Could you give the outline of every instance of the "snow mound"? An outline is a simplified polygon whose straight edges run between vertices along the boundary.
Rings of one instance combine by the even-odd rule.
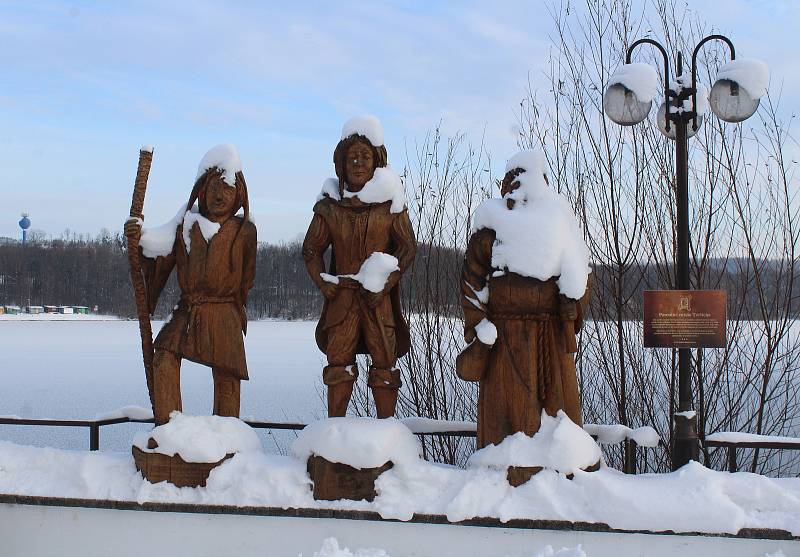
[[[319,201],[325,198],[330,198],[337,201],[341,199],[339,192],[339,180],[336,178],[328,178],[324,180],[323,185],[321,191],[316,200]]]
[[[563,474],[571,474],[594,465],[601,460],[601,450],[588,433],[569,419],[563,411],[559,410],[556,417],[551,417],[542,410],[540,429],[532,438],[520,432],[506,438],[498,445],[492,444],[474,453],[468,460],[468,467],[484,467],[502,469],[512,466],[531,467],[540,466],[547,469],[555,470]]]
[[[584,424],[583,429],[592,436],[597,437],[597,442],[601,444],[616,444],[629,439],[634,441],[639,445],[643,447],[656,447],[660,442],[660,438],[657,432],[651,426],[643,426],[635,429],[619,424]]]
[[[130,405],[105,413],[96,415],[94,420],[102,420],[124,418],[136,420],[144,420],[153,419],[153,413],[151,409]]]
[[[658,94],[660,89],[658,74],[655,68],[648,64],[644,63],[631,63],[619,66],[609,80],[608,85],[620,84],[631,90],[635,94],[639,101],[645,103],[653,100]]]
[[[227,185],[235,187],[236,173],[242,171],[242,165],[237,148],[231,144],[222,144],[214,147],[207,152],[203,157],[198,167],[197,175],[195,181],[198,179],[208,170],[215,167],[222,172],[222,178]]]
[[[396,257],[382,252],[373,252],[363,263],[358,273],[354,275],[341,275],[340,277],[350,278],[359,282],[365,289],[375,293],[382,292],[391,273],[395,271],[399,271],[399,263]],[[331,281],[332,276],[326,274],[328,278],[322,276],[323,280]]]
[[[204,239],[209,242],[220,229],[220,224],[209,220],[204,217],[193,207],[192,211],[187,211],[183,217],[182,236],[187,253],[189,253],[191,248],[191,238],[190,234],[194,223],[198,223],[201,232]]]
[[[532,556],[535,557],[587,557],[587,553],[583,550],[580,544],[579,545],[571,548],[563,547],[556,551],[552,546],[548,545],[541,551]]]
[[[769,81],[769,68],[766,63],[756,59],[748,58],[738,58],[727,63],[721,67],[717,75],[717,79],[725,79],[734,81],[747,91],[749,95],[755,99],[759,99],[766,94]]]
[[[345,139],[353,135],[360,135],[366,137],[374,147],[376,147],[384,145],[384,132],[381,124],[377,117],[370,115],[364,115],[360,116],[355,116],[346,121],[342,128],[341,139]]]
[[[170,416],[170,421],[166,424],[156,427],[151,432],[139,432],[134,438],[134,445],[144,452],[154,452],[171,456],[178,454],[186,462],[211,463],[221,460],[228,454],[262,452],[261,443],[255,431],[237,418],[217,416],[191,416],[175,411]],[[148,440],[151,436],[159,444],[155,450],[147,448]]]
[[[400,176],[388,167],[381,167],[375,169],[373,178],[365,184],[359,192],[344,191],[344,197],[351,198],[356,198],[365,203],[383,203],[391,200],[390,213],[398,213],[402,212],[406,205],[406,200],[403,185]],[[338,199],[338,184],[337,187],[337,196],[333,199]],[[326,193],[323,188],[322,196]]]
[[[143,227],[141,231],[140,244],[144,256],[149,258],[162,257],[169,255],[173,249],[177,227],[181,222],[186,212],[185,205],[182,205],[174,217],[169,221],[159,226],[148,228]]]
[[[325,539],[319,552],[315,552],[313,557],[391,557],[384,549],[373,548],[361,549],[356,550],[354,554],[346,547],[340,548],[337,538],[330,537]]]
[[[506,270],[541,280],[558,277],[558,285],[562,294],[578,300],[585,292],[590,270],[588,249],[569,202],[562,195],[548,187],[544,180],[544,155],[539,151],[523,151],[510,159],[506,168],[522,168],[526,171],[516,177],[521,186],[501,199],[496,198],[485,200],[477,209],[473,218],[473,231],[487,228],[495,231],[496,237],[492,252],[492,265],[495,269]],[[513,209],[508,209],[505,199],[512,199],[516,201]]]
[[[496,327],[492,322],[485,318],[484,318],[476,325],[475,330],[479,341],[484,344],[489,346],[493,345],[496,341],[498,333]]]
[[[421,449],[419,441],[404,424],[395,418],[379,419],[360,417],[336,417],[322,420],[310,424],[300,432],[292,447],[293,454],[303,462],[313,455],[320,456],[331,462],[343,463],[358,469],[379,467],[390,461],[397,466],[409,465],[418,462]]]

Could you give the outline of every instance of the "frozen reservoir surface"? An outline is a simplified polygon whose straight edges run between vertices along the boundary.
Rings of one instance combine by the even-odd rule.
[[[0,416],[17,416],[27,418],[90,419],[125,406],[150,407],[143,368],[137,321],[71,319],[67,321],[7,319],[0,322]],[[252,418],[267,421],[299,421],[304,423],[325,416],[320,373],[326,361],[314,342],[315,322],[291,321],[252,321],[245,339],[250,380],[243,382],[241,414],[244,419]],[[0,426],[0,439],[16,443],[71,449],[88,449],[88,428]],[[211,414],[213,387],[210,368],[184,360],[182,367],[182,389],[184,412],[192,414]],[[100,450],[129,451],[133,435],[138,431],[153,427],[146,424],[121,424],[101,428]],[[276,449],[274,439],[283,451],[294,437],[292,432],[269,433],[265,430],[261,432],[266,450]],[[163,322],[153,322],[154,336]]]

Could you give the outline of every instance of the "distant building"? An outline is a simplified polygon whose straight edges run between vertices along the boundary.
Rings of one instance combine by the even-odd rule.
[[[89,313],[89,308],[86,306],[72,306],[73,310],[75,314],[80,314],[85,315]]]
[[[54,314],[58,313],[58,306],[49,305],[45,305],[44,308],[44,312],[50,314]]]
[[[15,315],[19,314],[20,310],[19,306],[10,305],[6,305],[5,307],[4,305],[5,312],[6,314],[11,315]]]
[[[40,314],[44,312],[44,307],[42,306],[27,306],[25,309],[27,314]]]
[[[59,306],[58,309],[58,313],[61,314],[73,314],[74,312],[72,307],[70,306]]]

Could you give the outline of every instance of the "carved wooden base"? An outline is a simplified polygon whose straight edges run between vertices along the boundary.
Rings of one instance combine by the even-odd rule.
[[[374,483],[378,476],[393,467],[393,462],[388,462],[380,467],[359,469],[340,463],[333,463],[319,456],[313,455],[307,461],[307,469],[313,484],[313,496],[315,500],[337,500],[341,499],[373,501],[376,495]]]
[[[510,466],[507,470],[507,480],[512,487],[517,487],[525,483],[530,480],[532,476],[540,472],[543,468],[538,466],[530,467]],[[598,462],[584,469],[585,472],[593,472],[600,469],[600,460]],[[568,474],[567,479],[573,479],[574,475],[572,474]]]
[[[136,467],[149,482],[154,483],[167,481],[178,487],[192,487],[205,486],[211,470],[234,455],[229,454],[219,461],[212,463],[202,463],[186,462],[177,454],[171,457],[163,454],[145,452],[133,445],[132,451]]]

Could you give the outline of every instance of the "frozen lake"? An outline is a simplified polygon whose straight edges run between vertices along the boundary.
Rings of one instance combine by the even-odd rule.
[[[88,419],[127,405],[150,407],[142,363],[138,322],[117,320],[95,321],[73,319],[65,321],[12,319],[0,322],[0,415],[15,415],[28,418]],[[271,421],[306,421],[324,416],[321,374],[326,359],[314,342],[315,322],[257,321],[249,323],[246,347],[250,380],[242,384],[242,417]],[[73,449],[88,449],[88,428],[0,426],[0,439],[31,445]],[[211,414],[213,392],[210,368],[184,360],[182,368],[182,386],[184,411],[195,414]],[[129,450],[133,433],[152,426],[140,424],[121,424],[101,428],[101,450]],[[265,449],[285,448],[292,432],[276,432],[275,437],[264,431]],[[153,322],[153,328],[156,333],[162,322]]]

